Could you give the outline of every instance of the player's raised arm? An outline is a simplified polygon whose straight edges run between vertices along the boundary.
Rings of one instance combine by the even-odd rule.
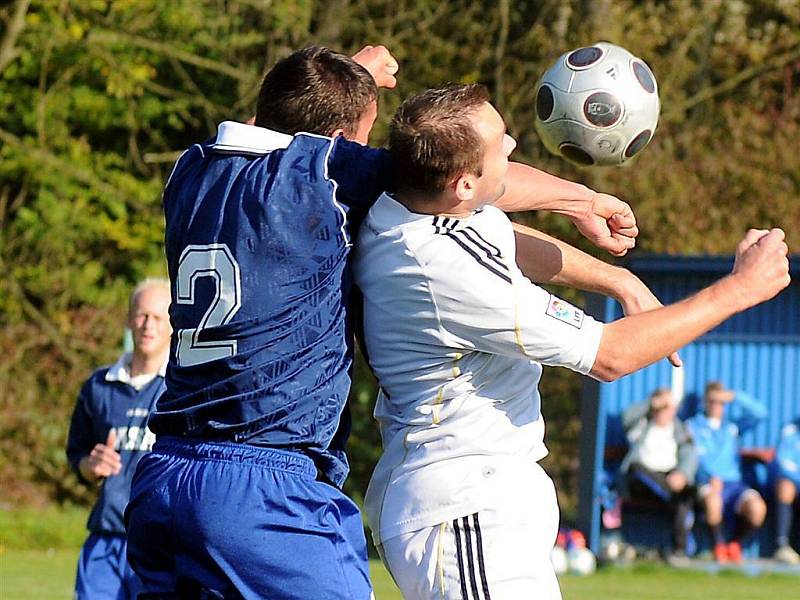
[[[783,230],[773,229],[769,232],[762,230],[750,230],[737,247],[735,264],[732,273],[687,299],[662,308],[626,317],[605,325],[599,349],[591,374],[602,380],[611,381],[648,365],[687,344],[733,315],[772,298],[790,283],[788,253]]]
[[[662,307],[661,303],[643,282],[629,270],[602,261],[562,241],[529,227],[514,222],[516,245],[516,259],[519,267],[526,276],[537,283],[547,283],[571,287],[586,291],[599,293],[616,299],[621,305],[626,316]],[[669,356],[670,362],[677,367],[681,364],[680,357],[675,353]]]
[[[530,210],[544,210],[564,215],[571,219],[581,233],[597,246],[616,256],[621,256],[634,247],[638,229],[633,211],[628,204],[612,195],[596,192],[582,184],[569,181],[521,163],[511,162],[508,169],[505,193],[494,205],[507,212]]]

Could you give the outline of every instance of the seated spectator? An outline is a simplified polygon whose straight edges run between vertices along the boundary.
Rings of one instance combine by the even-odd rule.
[[[705,410],[686,421],[698,449],[699,463],[697,478],[700,498],[704,506],[706,519],[713,538],[715,559],[721,563],[742,561],[742,544],[752,532],[762,525],[766,514],[766,504],[759,493],[745,484],[742,478],[739,435],[751,428],[766,416],[766,407],[744,392],[727,390],[720,382],[709,382],[704,395]],[[733,538],[726,544],[722,518],[727,516],[733,516],[736,521]]]
[[[777,449],[775,460],[772,465],[775,484],[776,512],[776,538],[777,548],[773,558],[787,564],[800,565],[800,554],[790,546],[789,538],[794,514],[800,506],[797,491],[800,486],[800,418],[797,421],[784,427]]]
[[[658,389],[646,400],[629,407],[623,415],[623,424],[630,447],[621,465],[620,492],[627,498],[655,501],[671,512],[673,524],[672,533],[672,552],[668,557],[668,562],[678,562],[686,559],[687,536],[692,522],[692,509],[694,501],[694,481],[698,463],[697,453],[687,428],[676,416],[677,404],[669,389]]]

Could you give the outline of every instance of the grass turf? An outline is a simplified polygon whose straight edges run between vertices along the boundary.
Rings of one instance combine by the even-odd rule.
[[[84,526],[86,511],[82,509],[57,510],[53,509],[0,512],[0,597],[4,600],[66,600],[71,597],[79,545],[85,536]],[[724,571],[718,574],[679,570],[656,564],[642,564],[626,569],[606,569],[587,577],[565,577],[561,581],[564,600],[750,600],[769,600],[797,598],[800,587],[800,578],[786,575],[764,575],[753,577],[734,571]],[[389,575],[378,561],[372,561],[371,568],[376,600],[399,600],[400,596]]]
[[[626,569],[606,569],[587,577],[567,577],[561,580],[564,600],[709,600],[717,598],[727,600],[770,600],[796,598],[800,583],[797,577],[775,575],[752,577],[733,572],[711,575],[699,572],[679,571],[658,565],[644,565]],[[0,596],[5,600],[67,600],[71,596],[78,550],[73,547],[47,550],[4,549],[0,555]],[[376,600],[400,600],[400,595],[386,571],[378,561],[372,561],[371,568]]]

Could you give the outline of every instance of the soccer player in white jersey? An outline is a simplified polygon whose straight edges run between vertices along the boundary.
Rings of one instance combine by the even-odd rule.
[[[367,492],[366,510],[377,546],[406,599],[520,600],[524,598],[557,599],[561,596],[549,559],[558,526],[558,510],[553,483],[536,462],[547,454],[537,386],[543,365],[561,365],[607,382],[663,358],[736,312],[772,297],[789,283],[787,249],[782,231],[749,231],[739,245],[732,274],[684,301],[603,324],[527,280],[517,265],[514,232],[508,219],[490,204],[502,195],[509,156],[515,145],[483,86],[455,86],[428,91],[405,102],[393,120],[389,145],[397,171],[398,186],[395,195],[384,194],[371,209],[360,232],[355,265],[357,285],[363,290],[366,350],[381,387],[375,413],[380,423],[384,450]],[[580,286],[603,287],[589,269]]]

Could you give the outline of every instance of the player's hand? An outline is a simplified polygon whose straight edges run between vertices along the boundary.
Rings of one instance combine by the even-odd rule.
[[[784,240],[786,236],[781,229],[775,228],[768,231],[764,230],[750,229],[737,246],[735,262],[731,276],[738,284],[739,297],[746,308],[770,299],[790,284],[791,279],[789,273],[788,247]]]
[[[116,443],[116,437],[115,430],[111,429],[108,434],[107,439],[104,443],[99,443],[95,445],[90,454],[82,459],[79,466],[82,474],[86,480],[94,480],[111,476],[116,475],[121,471],[122,464],[120,454],[113,449]]]
[[[635,246],[635,239],[639,233],[634,213],[629,205],[615,196],[603,193],[594,192],[586,212],[582,215],[572,219],[576,226],[583,235],[598,247],[616,256],[622,256]]]
[[[625,279],[625,283],[620,292],[616,296],[622,307],[624,314],[627,316],[661,308],[663,305],[647,286],[635,275],[626,270],[622,270],[628,275]],[[671,354],[667,357],[669,361],[673,366],[678,367],[682,365],[682,361],[677,352]]]
[[[674,492],[679,492],[683,490],[686,486],[688,482],[686,476],[679,471],[672,471],[668,473],[665,480],[670,489]]]
[[[395,76],[399,68],[398,62],[392,55],[386,47],[381,45],[375,46],[367,45],[351,57],[369,72],[374,79],[378,87],[393,88],[397,85],[397,81]]]

